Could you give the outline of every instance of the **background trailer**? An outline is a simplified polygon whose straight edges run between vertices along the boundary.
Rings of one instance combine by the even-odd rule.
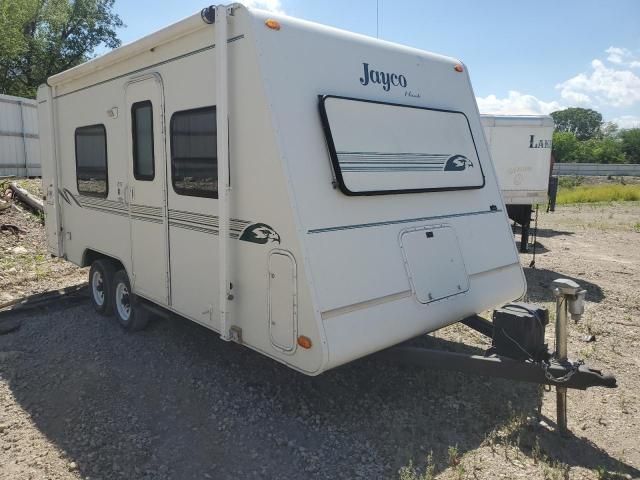
[[[521,226],[520,252],[527,252],[529,231],[533,206],[547,203],[552,166],[551,162],[552,140],[554,125],[552,117],[544,115],[536,116],[482,115],[481,119],[498,179],[509,217]]]

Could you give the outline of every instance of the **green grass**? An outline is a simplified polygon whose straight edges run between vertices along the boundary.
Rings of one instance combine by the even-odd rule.
[[[568,188],[561,188],[558,193],[557,200],[558,204],[588,203],[605,202],[640,201],[640,185],[604,184],[606,185],[580,185]]]

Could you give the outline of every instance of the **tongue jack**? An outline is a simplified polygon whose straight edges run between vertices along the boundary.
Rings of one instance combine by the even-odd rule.
[[[568,314],[571,314],[572,319],[577,323],[584,312],[584,303],[586,290],[582,289],[575,281],[567,279],[558,279],[552,282],[552,288],[556,301],[556,343],[554,357],[559,363],[564,364],[568,363],[567,352],[567,322]],[[557,420],[557,424],[558,432],[562,435],[567,435],[567,388],[564,386],[556,386]]]

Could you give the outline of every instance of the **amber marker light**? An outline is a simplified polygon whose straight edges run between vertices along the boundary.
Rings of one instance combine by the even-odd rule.
[[[298,337],[297,342],[299,346],[306,349],[310,349],[312,346],[312,342],[310,338],[306,336],[303,335]]]
[[[265,21],[265,25],[270,29],[278,31],[281,27],[279,22],[274,19],[268,19]]]
[[[460,73],[464,70],[462,65],[460,64],[456,64],[454,67],[454,69],[455,71]]]

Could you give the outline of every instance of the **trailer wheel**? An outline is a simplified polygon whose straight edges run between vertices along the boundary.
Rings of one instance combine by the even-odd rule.
[[[113,312],[113,296],[111,291],[115,274],[115,267],[110,261],[103,259],[92,262],[89,274],[89,285],[91,294],[91,298],[94,308],[99,315],[110,316]]]
[[[127,331],[136,331],[144,329],[148,322],[149,318],[149,312],[137,301],[135,296],[132,292],[128,276],[125,270],[116,271],[113,281],[112,294],[115,315],[120,325]]]

